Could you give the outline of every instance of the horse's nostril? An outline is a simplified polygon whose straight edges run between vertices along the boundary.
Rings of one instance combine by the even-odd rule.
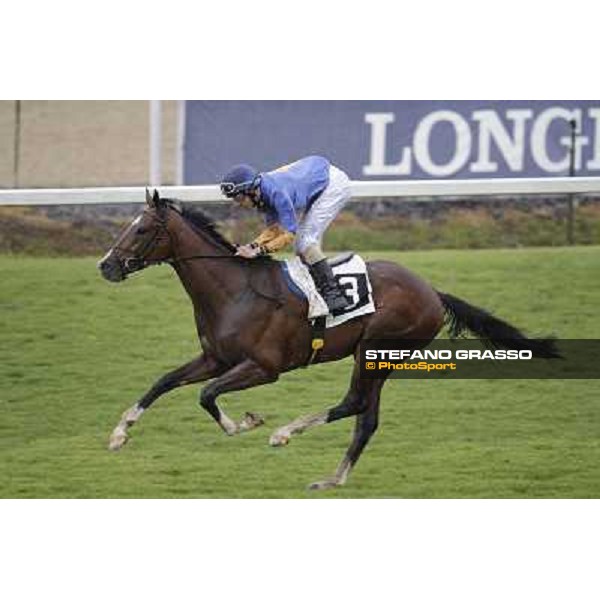
[[[97,266],[103,278],[109,281],[114,282],[122,281],[124,277],[123,273],[118,261],[113,259],[109,255],[98,262]]]
[[[112,254],[110,250],[106,255],[105,255],[97,262],[97,266],[101,271],[105,271],[106,269],[110,268],[111,259],[113,255]]]

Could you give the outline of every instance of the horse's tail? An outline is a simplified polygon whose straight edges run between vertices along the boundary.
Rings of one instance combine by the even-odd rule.
[[[483,309],[473,306],[466,302],[449,294],[442,293],[437,291],[445,310],[451,339],[460,336],[467,329],[480,338],[485,344],[494,348],[500,348],[520,350],[531,350],[534,357],[545,358],[562,358],[552,338],[538,338],[534,339],[526,337],[522,332],[504,321],[493,316]]]

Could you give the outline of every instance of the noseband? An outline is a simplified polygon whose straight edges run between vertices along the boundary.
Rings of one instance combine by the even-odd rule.
[[[152,235],[147,239],[139,249],[135,251],[135,255],[124,258],[120,260],[123,270],[128,274],[142,269],[155,264],[160,264],[164,262],[169,262],[169,258],[148,260],[146,257],[151,254],[161,239],[161,234],[166,232],[170,239],[172,238],[166,224],[166,219],[155,216],[153,216],[153,222],[157,225],[154,230]],[[114,249],[125,255],[130,254],[132,250],[128,250],[117,244]]]

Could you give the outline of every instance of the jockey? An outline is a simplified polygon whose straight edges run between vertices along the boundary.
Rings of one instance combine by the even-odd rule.
[[[331,268],[321,248],[321,243],[324,232],[350,198],[350,180],[344,172],[329,163],[328,159],[318,156],[309,156],[269,172],[261,173],[251,166],[242,164],[234,167],[223,177],[220,187],[223,194],[245,208],[254,208],[264,213],[267,227],[252,243],[237,247],[237,255],[247,258],[251,258],[280,250],[294,241],[295,253],[306,263],[318,289],[331,312],[345,309],[350,305],[350,301],[337,284]]]

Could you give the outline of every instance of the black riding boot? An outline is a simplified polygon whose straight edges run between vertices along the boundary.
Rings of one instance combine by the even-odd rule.
[[[326,259],[324,259],[314,264],[309,266],[309,270],[319,292],[325,301],[329,309],[330,313],[340,311],[349,307],[351,303],[347,297],[340,289],[334,277],[332,269]]]

